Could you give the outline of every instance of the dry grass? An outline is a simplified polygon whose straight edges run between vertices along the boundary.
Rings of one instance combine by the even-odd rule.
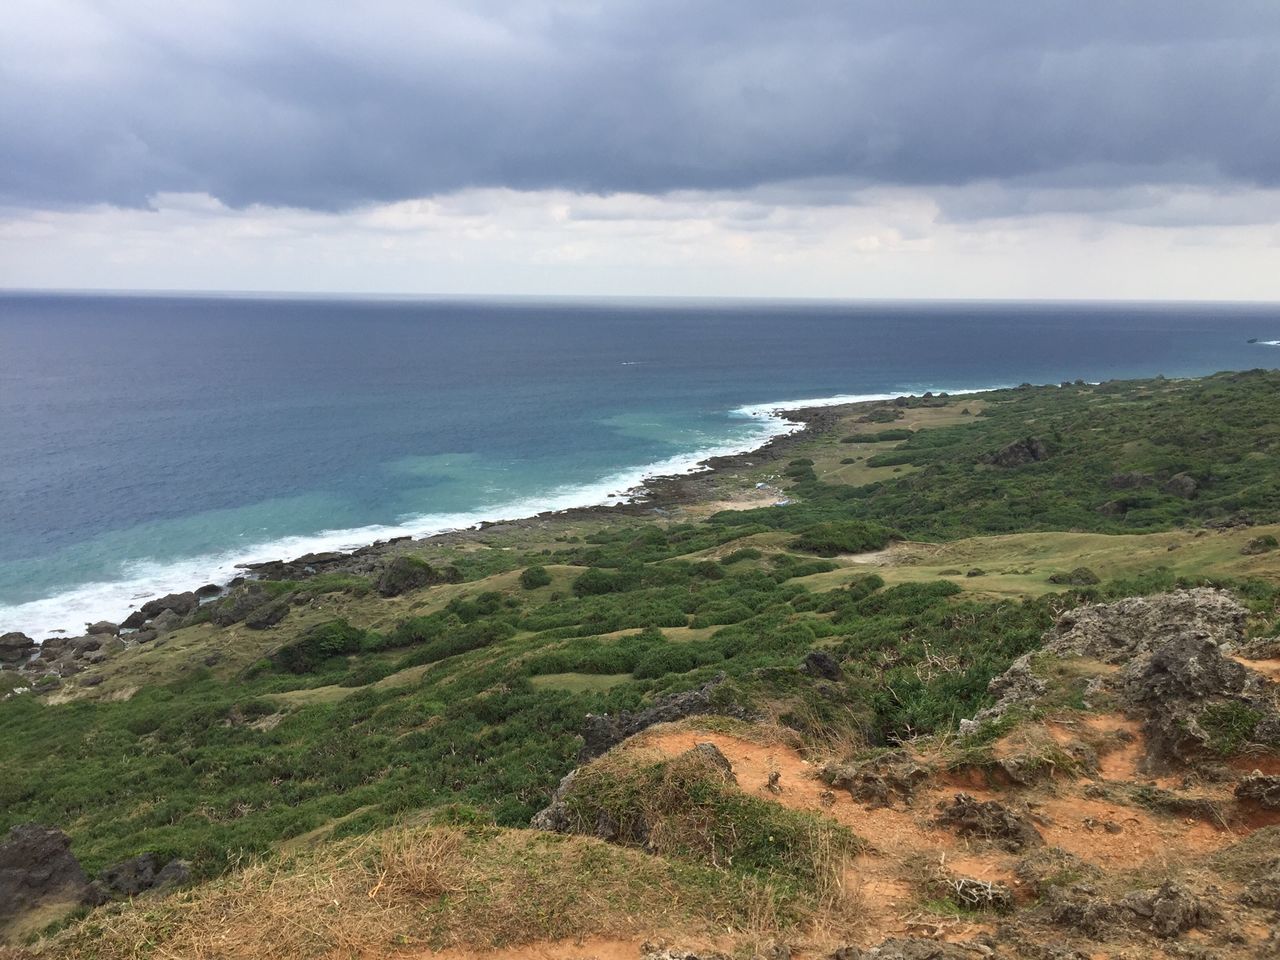
[[[633,851],[617,848],[586,838],[493,829],[426,828],[396,830],[285,859],[255,863],[224,879],[171,896],[100,909],[78,926],[36,946],[34,956],[63,958],[187,960],[288,960],[299,958],[383,956],[408,948],[463,946],[484,948],[598,934],[644,936],[675,931],[693,934],[713,929],[777,928],[771,892]]]

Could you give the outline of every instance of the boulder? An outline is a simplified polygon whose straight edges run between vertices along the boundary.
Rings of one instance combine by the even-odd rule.
[[[1046,444],[1038,437],[1027,437],[1011,443],[985,458],[985,463],[1004,468],[1011,468],[1047,460],[1050,454]]]
[[[433,583],[433,571],[430,565],[420,558],[406,555],[394,557],[383,570],[376,583],[376,588],[383,597],[392,597]]]
[[[128,639],[136,643],[148,643],[155,640],[160,633],[154,629],[140,629],[128,635]]]
[[[118,633],[120,628],[117,624],[107,621],[101,621],[86,626],[86,633],[90,635],[105,635],[112,636]]]
[[[170,609],[165,609],[150,621],[150,627],[158,633],[167,633],[177,629],[182,625],[182,616]]]
[[[171,611],[179,617],[183,617],[194,611],[199,605],[199,600],[194,592],[189,592],[171,594],[146,602],[139,611],[148,619],[155,618],[164,611]]]
[[[838,789],[846,789],[854,800],[875,808],[893,807],[895,801],[910,802],[917,787],[929,779],[929,769],[914,761],[906,751],[896,750],[873,757],[861,763],[829,764],[821,771],[821,778],[829,785]]]
[[[1198,492],[1199,484],[1195,478],[1186,473],[1178,473],[1161,485],[1161,491],[1169,495],[1185,499],[1194,499]]]
[[[137,610],[128,615],[121,624],[122,628],[134,630],[143,627],[149,618],[141,610]]]
[[[37,644],[22,632],[11,632],[0,636],[0,663],[18,663],[24,661],[37,652]]]
[[[1119,906],[1130,915],[1126,918],[1129,925],[1142,927],[1159,938],[1172,938],[1191,929],[1210,927],[1218,917],[1217,911],[1208,901],[1196,896],[1184,887],[1171,881],[1167,881],[1157,889],[1138,892],[1128,895],[1120,901]]]
[[[230,589],[225,596],[209,605],[211,622],[217,626],[226,627],[242,621],[256,608],[270,599],[265,588],[261,583],[246,581]]]
[[[0,843],[0,926],[33,908],[48,904],[61,903],[73,906],[91,901],[92,893],[88,879],[75,856],[70,851],[70,840],[63,831],[32,823],[12,827],[6,840]]]
[[[807,653],[801,667],[801,671],[811,676],[833,681],[840,680],[843,676],[843,672],[839,662],[832,654],[823,650],[812,650]]]
[[[254,608],[245,618],[244,622],[247,627],[254,630],[264,630],[279,623],[289,614],[290,606],[288,597],[281,597]]]
[[[210,583],[198,588],[194,592],[199,599],[206,599],[219,596],[223,591],[219,585]]]

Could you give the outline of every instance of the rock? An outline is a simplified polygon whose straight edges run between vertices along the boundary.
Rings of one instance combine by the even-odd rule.
[[[904,751],[891,751],[859,764],[828,764],[821,772],[821,778],[832,787],[846,789],[854,800],[875,808],[892,807],[895,801],[910,802],[916,789],[930,777],[929,769],[917,763]]]
[[[256,607],[243,619],[246,627],[256,630],[264,630],[279,623],[288,615],[290,608],[290,604],[287,597],[281,597]]]
[[[165,609],[150,622],[150,626],[158,633],[166,633],[171,632],[181,626],[182,621],[182,617],[172,610]]]
[[[383,571],[376,584],[376,588],[383,597],[397,596],[408,591],[426,586],[433,582],[433,570],[427,562],[418,557],[403,555],[394,558]]]
[[[1038,701],[1047,691],[1047,684],[1033,672],[1031,664],[1033,654],[1025,654],[1013,662],[1005,672],[993,678],[988,684],[987,692],[997,700],[993,705],[980,711],[972,721],[962,721],[959,733],[963,736],[969,736],[978,731],[985,724],[1000,718],[1010,709]]]
[[[86,633],[90,635],[114,635],[118,633],[120,627],[116,624],[108,621],[101,621],[86,626]]]
[[[37,652],[37,644],[22,632],[10,632],[0,636],[0,663],[18,663],[24,661]]]
[[[981,568],[972,568],[965,572],[966,578],[974,578],[981,577],[986,575],[986,571]]]
[[[159,634],[157,630],[153,629],[141,629],[127,635],[127,638],[131,641],[137,643],[148,643],[156,639]]]
[[[1047,447],[1041,439],[1034,437],[1028,437],[1009,444],[997,452],[986,457],[985,462],[1002,468],[1011,468],[1048,459],[1050,455]]]
[[[221,586],[211,583],[202,586],[194,591],[198,599],[206,599],[219,596],[223,591]]]
[[[1280,775],[1266,775],[1256,771],[1243,779],[1235,787],[1234,795],[1239,802],[1270,810],[1280,810]]]
[[[1042,896],[1039,909],[1051,923],[1076,930],[1088,937],[1097,940],[1104,939],[1112,928],[1120,922],[1120,913],[1114,904],[1104,898],[1097,896],[1091,888],[1077,885],[1065,888],[1056,886],[1047,886]]]
[[[858,953],[844,953],[840,960],[972,960],[981,955],[961,945],[943,941],[917,938],[895,938],[884,939],[878,946],[872,947]]]
[[[68,638],[67,649],[71,656],[82,658],[102,648],[104,640],[101,634],[81,637]]]
[[[210,619],[213,624],[220,627],[226,627],[242,621],[257,607],[270,599],[266,589],[262,584],[252,581],[247,581],[232,588],[224,597],[209,604]]]
[[[199,600],[194,592],[189,592],[170,594],[143,604],[140,610],[146,619],[153,619],[165,611],[171,611],[179,617],[183,617],[192,612],[199,606]]]
[[[88,880],[78,861],[70,851],[70,840],[64,832],[33,823],[13,826],[4,842],[0,842],[0,926],[33,908],[46,904],[61,903],[74,906],[91,901],[92,893]]]
[[[1154,484],[1155,478],[1149,475],[1138,472],[1112,474],[1108,484],[1114,489],[1136,489]]]
[[[714,744],[709,742],[696,743],[694,747],[685,752],[684,756],[696,756],[711,766],[719,770],[727,780],[737,783],[733,770],[732,764]]]
[[[843,671],[838,660],[828,652],[823,650],[812,650],[807,653],[800,670],[808,675],[834,681],[840,680],[843,676]]]
[[[1280,548],[1280,543],[1274,535],[1266,535],[1252,538],[1241,547],[1240,553],[1247,556],[1264,554]]]
[[[696,951],[646,942],[641,945],[640,954],[641,960],[731,960],[729,955],[711,950],[700,950]]]
[[[960,837],[978,837],[992,842],[1012,852],[1043,845],[1043,838],[1029,820],[1013,812],[997,801],[979,801],[966,794],[957,794],[950,804],[943,802],[939,804],[939,815],[935,821],[938,825],[950,828]]]
[[[1190,929],[1210,927],[1217,918],[1217,911],[1205,900],[1195,896],[1184,887],[1171,881],[1166,881],[1159,889],[1130,894],[1121,900],[1119,906],[1133,915],[1129,919],[1130,924],[1142,927],[1161,938],[1172,938]]]
[[[578,755],[578,762],[583,763],[595,758],[629,737],[655,724],[670,722],[697,715],[715,714],[744,719],[755,719],[755,714],[747,708],[721,697],[720,692],[727,679],[725,674],[719,673],[699,689],[663,696],[652,706],[637,713],[624,711],[615,716],[587,714],[583,734],[584,744]]]
[[[562,778],[552,795],[548,806],[534,815],[530,822],[530,828],[553,832],[568,832],[571,828],[571,822],[564,800],[571,790],[578,772],[577,767]]]
[[[1195,478],[1186,473],[1178,473],[1161,485],[1161,491],[1167,494],[1184,499],[1192,499],[1198,494],[1199,484]]]
[[[1111,603],[1081,606],[1062,614],[1044,648],[1046,652],[1058,655],[1080,655],[1112,664],[1121,664],[1139,655],[1148,653],[1174,636],[1192,635],[1209,637],[1219,643],[1237,643],[1243,638],[1246,609],[1228,593],[1210,588],[1194,588],[1143,598],[1131,598]]]
[[[1068,573],[1056,573],[1048,577],[1048,582],[1061,585],[1086,586],[1097,585],[1101,579],[1089,568],[1081,566],[1074,569]]]
[[[132,629],[137,629],[143,627],[149,618],[140,610],[131,613],[121,624],[121,628]]]
[[[155,853],[145,853],[106,867],[97,878],[96,884],[103,893],[112,898],[131,898],[147,891],[171,888],[189,883],[191,877],[189,864],[185,861],[174,859],[164,863]]]

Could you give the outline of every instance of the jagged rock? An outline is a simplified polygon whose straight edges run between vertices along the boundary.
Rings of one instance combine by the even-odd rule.
[[[997,700],[992,706],[979,711],[972,722],[962,722],[960,731],[962,735],[973,734],[984,724],[1001,718],[1012,708],[1037,702],[1047,691],[1047,684],[1032,671],[1031,664],[1032,654],[1025,654],[1013,662],[1005,672],[995,677],[988,683],[987,693]]]
[[[686,755],[695,754],[712,766],[720,770],[724,775],[726,779],[736,783],[736,779],[731,762],[724,755],[713,743],[708,742],[696,743],[690,751],[686,751]]]
[[[806,655],[800,670],[808,675],[832,681],[840,680],[843,676],[843,671],[838,660],[828,652],[823,650],[811,650]]]
[[[1241,802],[1272,810],[1280,810],[1280,775],[1265,775],[1259,772],[1255,772],[1240,781],[1234,791],[1235,798]]]
[[[0,636],[0,663],[18,663],[27,659],[37,651],[37,644],[22,632],[10,632]]]
[[[219,585],[210,583],[202,586],[194,591],[196,595],[199,599],[206,599],[219,596],[223,592],[223,588]]]
[[[1194,895],[1184,887],[1171,881],[1166,881],[1159,889],[1130,894],[1121,900],[1119,906],[1131,914],[1130,923],[1144,928],[1161,938],[1172,938],[1190,929],[1210,927],[1217,920],[1218,912],[1209,902]]]
[[[117,624],[107,621],[101,621],[86,626],[86,633],[90,635],[114,635],[118,633],[119,627]]]
[[[1054,886],[1047,887],[1041,897],[1040,909],[1051,923],[1076,930],[1093,939],[1103,939],[1120,920],[1120,912],[1113,903],[1096,895],[1092,888],[1077,885],[1065,888]]]
[[[77,905],[92,900],[92,893],[88,879],[75,856],[70,851],[70,840],[63,831],[32,823],[12,827],[5,842],[0,842],[0,926],[34,907],[57,902]]]
[[[244,619],[245,626],[254,630],[264,630],[279,623],[289,614],[290,604],[287,597],[281,597],[255,607]]]
[[[966,794],[957,794],[949,805],[945,801],[939,804],[939,814],[935,822],[939,825],[952,829],[957,835],[977,837],[993,842],[1014,853],[1026,848],[1043,845],[1044,841],[1039,832],[1030,821],[996,801],[979,801]]]
[[[675,721],[696,715],[716,714],[745,719],[754,719],[754,714],[743,706],[721,700],[716,694],[726,680],[726,674],[719,673],[700,688],[660,698],[653,706],[637,713],[624,711],[615,716],[607,714],[587,714],[583,734],[584,743],[578,754],[579,763],[586,762],[602,754],[627,738],[655,724]]]
[[[1247,905],[1280,912],[1280,856],[1259,867],[1256,876],[1248,882],[1239,900]]]
[[[172,611],[177,617],[181,618],[194,611],[199,605],[199,600],[194,592],[188,591],[181,593],[170,594],[143,604],[140,611],[146,619],[152,619],[157,617],[165,611]]]
[[[917,763],[904,751],[894,751],[857,764],[829,764],[821,772],[822,779],[832,787],[848,790],[854,800],[876,808],[893,806],[896,800],[910,802],[917,787],[930,777],[929,769]]]
[[[1049,890],[1058,886],[1061,877],[1071,876],[1091,881],[1099,878],[1102,872],[1097,867],[1058,847],[1038,847],[1021,856],[1014,868],[1015,878],[1032,894],[1039,897],[1045,896]]]
[[[169,633],[181,626],[182,621],[182,617],[173,611],[166,609],[150,621],[150,627],[160,634]]]
[[[1161,489],[1164,493],[1184,499],[1192,499],[1198,494],[1199,484],[1195,478],[1186,473],[1178,473],[1161,485]]]
[[[1061,614],[1044,648],[1047,653],[1084,656],[1112,664],[1120,664],[1151,650],[1177,636],[1193,635],[1211,638],[1219,643],[1236,643],[1242,639],[1247,610],[1227,592],[1209,588],[1194,588],[1143,598],[1131,598],[1106,604],[1085,605]]]
[[[97,878],[96,883],[102,892],[111,898],[133,898],[146,891],[165,889],[183,885],[190,881],[190,866],[184,861],[175,859],[162,864],[161,858],[152,853],[146,853],[109,866]]]
[[[127,635],[128,639],[136,643],[148,643],[156,639],[159,633],[156,629],[142,629],[133,632]]]
[[[578,774],[578,767],[563,777],[552,795],[548,806],[534,815],[530,822],[530,828],[553,832],[568,832],[572,826],[564,800],[571,790],[575,779]]]
[[[1183,635],[1163,645],[1148,657],[1133,661],[1121,673],[1117,686],[1127,702],[1147,715],[1143,728],[1148,742],[1146,765],[1152,771],[1166,769],[1175,762],[1190,763],[1210,753],[1218,745],[1215,731],[1204,726],[1213,712],[1232,714],[1239,710],[1261,718],[1277,719],[1277,709],[1265,679],[1222,654],[1218,644],[1207,638]]]
[[[146,624],[148,617],[140,609],[129,614],[121,624],[122,628],[134,630],[141,628]]]
[[[731,960],[730,956],[717,951],[699,950],[695,951],[645,942],[641,946],[641,960]]]
[[[1249,540],[1240,548],[1240,554],[1248,556],[1264,554],[1275,550],[1280,546],[1277,542],[1277,538],[1271,534],[1266,536],[1256,537]]]
[[[972,960],[985,955],[963,945],[921,938],[895,938],[884,939],[878,946],[861,949],[854,947],[845,947],[831,955],[832,960]]]

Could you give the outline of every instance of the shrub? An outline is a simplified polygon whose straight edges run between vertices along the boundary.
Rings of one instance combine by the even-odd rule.
[[[791,544],[792,548],[815,553],[827,557],[843,553],[856,553],[880,549],[895,539],[901,539],[900,535],[892,529],[877,523],[854,520],[846,520],[815,524],[805,529]]]
[[[523,589],[531,590],[550,585],[553,580],[545,568],[536,564],[525,569],[520,576],[520,583]]]
[[[297,674],[311,672],[324,661],[334,656],[358,652],[361,648],[365,633],[341,618],[311,627],[297,640],[278,649],[273,656],[274,661],[287,671]]]

